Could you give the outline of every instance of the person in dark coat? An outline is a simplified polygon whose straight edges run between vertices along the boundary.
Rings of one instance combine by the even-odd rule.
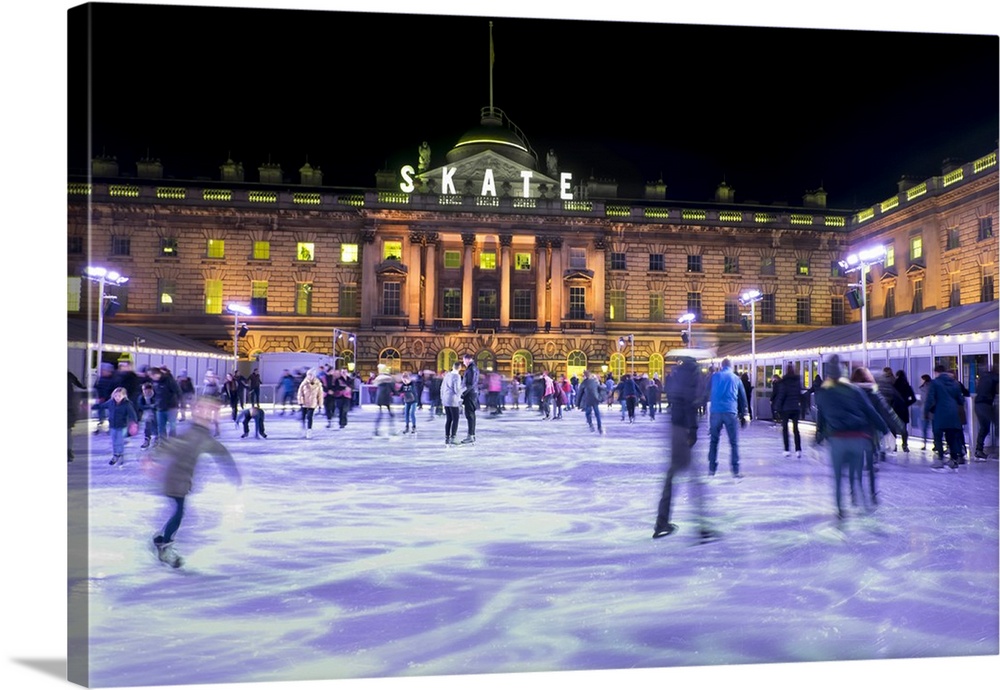
[[[165,466],[163,477],[163,492],[173,503],[173,513],[160,531],[152,540],[152,545],[160,561],[175,568],[183,565],[183,560],[173,548],[174,538],[183,518],[186,498],[192,489],[194,473],[200,456],[204,454],[212,456],[228,478],[238,487],[242,482],[239,471],[229,451],[213,437],[208,428],[218,413],[219,400],[203,397],[194,401],[191,412],[192,424],[179,435],[159,444],[156,449],[149,457],[149,462]]]
[[[851,381],[864,392],[873,406],[885,422],[890,433],[899,435],[905,427],[890,405],[881,394],[875,379],[871,372],[866,367],[859,367],[852,373]],[[864,467],[868,472],[869,480],[870,497],[873,504],[877,504],[876,474],[877,468],[875,463],[883,458],[882,439],[884,435],[876,433],[871,447],[865,452]],[[854,483],[854,476],[851,475],[851,494],[852,504],[855,504]],[[862,477],[858,476],[858,482],[862,482]]]
[[[661,392],[658,380],[655,378],[647,381],[645,392],[646,405],[649,412],[650,421],[655,421],[655,416],[660,406]]]
[[[149,374],[154,386],[155,395],[157,403],[157,417],[158,439],[162,440],[168,437],[178,435],[176,430],[178,410],[180,404],[181,392],[179,386],[169,370],[163,366],[150,368]]]
[[[243,425],[243,433],[240,438],[246,438],[249,434],[249,425],[252,420],[254,425],[255,438],[267,438],[264,422],[265,418],[265,411],[257,405],[252,404],[241,412],[238,421]]]
[[[140,378],[133,370],[130,363],[126,361],[122,361],[118,363],[118,368],[113,377],[115,383],[115,387],[121,387],[125,389],[129,400],[138,411],[138,400],[141,394],[141,388],[142,382]]]
[[[116,388],[114,373],[114,366],[110,363],[106,362],[102,362],[99,368],[99,374],[94,386],[94,396],[98,405],[106,402],[110,399],[112,391]],[[94,434],[99,433],[102,423],[107,419],[107,411],[105,407],[97,406],[98,419]]]
[[[594,418],[596,418],[596,430],[599,434],[604,435],[601,416],[600,407],[604,397],[604,390],[597,377],[592,374],[587,370],[583,370],[583,379],[579,386],[579,406],[584,411],[586,420],[590,431],[595,431]]]
[[[906,375],[903,370],[899,370],[896,374],[895,378],[893,382],[893,386],[898,395],[891,402],[894,411],[903,423],[903,429],[901,433],[902,443],[902,450],[905,454],[909,452],[908,443],[908,426],[910,422],[910,414],[909,409],[917,400],[914,389],[909,383]]]
[[[388,415],[390,435],[395,435],[394,416],[391,407],[392,399],[396,392],[396,383],[393,377],[389,372],[388,366],[384,364],[378,364],[378,375],[373,379],[373,383],[376,387],[376,397],[377,413],[375,424],[374,436],[379,436],[382,424],[383,414],[383,407]]]
[[[756,416],[754,407],[752,394],[753,386],[750,380],[748,373],[744,371],[740,376],[741,382],[743,383],[748,404],[748,419],[753,420]]]
[[[964,444],[962,415],[964,411],[964,397],[959,383],[947,370],[943,365],[937,365],[935,369],[936,376],[930,384],[924,412],[931,415],[936,457],[931,469],[937,471],[946,471],[942,441],[947,443],[949,454],[948,469],[957,470]]]
[[[258,369],[254,368],[247,380],[249,389],[249,401],[251,405],[260,406],[260,393],[262,382]]]
[[[792,425],[795,449],[797,457],[801,457],[801,441],[798,423],[800,417],[802,404],[802,380],[792,365],[788,365],[784,375],[775,387],[775,406],[782,419],[782,433],[785,457],[790,456],[789,431],[788,427],[791,420]]]
[[[462,397],[467,425],[467,436],[459,443],[464,444],[475,444],[476,414],[479,404],[479,371],[472,354],[467,353],[462,356],[465,367],[465,372],[463,376],[463,390]]]
[[[670,461],[659,503],[652,538],[659,539],[674,533],[678,528],[671,520],[673,481],[678,474],[687,474],[690,502],[694,508],[699,540],[703,542],[710,541],[718,537],[717,533],[710,529],[707,523],[704,502],[704,484],[701,478],[691,474],[692,448],[697,441],[697,430],[699,422],[698,408],[705,404],[706,392],[704,379],[700,374],[695,351],[683,350],[673,355],[679,359],[665,383],[669,402],[668,413],[670,417]]]
[[[975,443],[975,457],[977,461],[985,461],[987,457],[984,450],[985,440],[992,428],[995,442],[998,427],[994,401],[997,397],[999,384],[997,370],[988,369],[980,374],[976,386],[976,392],[974,400],[974,410],[978,425],[978,431]]]
[[[835,499],[838,519],[844,519],[845,515],[842,504],[842,478],[844,465],[850,469],[849,477],[857,477],[860,482],[865,453],[869,452],[877,433],[887,433],[889,429],[885,422],[862,391],[843,377],[839,356],[834,355],[823,364],[823,382],[817,396],[816,444],[828,442],[835,483]]]

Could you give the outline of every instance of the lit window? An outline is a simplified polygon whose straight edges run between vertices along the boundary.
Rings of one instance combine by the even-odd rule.
[[[67,303],[69,312],[79,312],[81,308],[81,301],[82,279],[78,276],[69,276],[67,284]]]
[[[258,260],[270,260],[270,242],[265,240],[261,241],[253,241],[253,259]]]
[[[205,282],[205,313],[210,314],[221,314],[223,310],[222,300],[223,294],[223,284],[222,280],[214,279],[207,279]]]
[[[883,263],[885,267],[891,267],[895,265],[894,246],[890,244],[885,246],[885,255]]]
[[[268,281],[251,281],[251,309],[254,315],[263,315],[267,313],[267,303]]]
[[[492,251],[485,251],[480,254],[480,269],[493,270],[496,268],[496,253]]]
[[[176,281],[172,279],[162,278],[158,280],[157,289],[159,296],[157,307],[157,311],[161,313],[173,313],[177,290]]]
[[[530,270],[531,266],[531,253],[516,253],[514,266],[516,270]]]
[[[383,244],[383,260],[390,260],[401,261],[402,255],[402,241],[385,241]]]
[[[609,291],[608,308],[609,308],[608,319],[615,321],[620,321],[624,320],[626,315],[625,304],[625,291],[616,289]]]
[[[664,318],[664,303],[663,294],[649,294],[649,320],[655,322],[662,322]]]
[[[312,283],[298,283],[296,287],[295,313],[299,315],[311,315],[311,302],[313,287]]]
[[[810,272],[810,265],[808,260],[798,260],[796,266],[796,271],[797,275],[804,276],[808,276]]]
[[[446,250],[444,253],[444,267],[447,269],[456,269],[461,267],[461,252],[456,250]]]
[[[979,218],[978,241],[982,241],[993,237],[993,220],[992,216],[987,216],[989,217]]]
[[[348,244],[346,243],[341,245],[341,263],[357,263],[359,259],[359,249],[357,244]]]
[[[915,261],[921,259],[923,254],[922,249],[922,237],[918,235],[910,238],[910,257],[912,261]]]
[[[207,258],[217,258],[219,259],[224,258],[224,247],[225,243],[224,240],[214,239],[209,239],[207,242]],[[209,313],[215,313],[214,311]]]
[[[354,284],[341,284],[339,287],[339,296],[338,315],[342,317],[355,317],[360,316],[360,302],[358,298],[358,287]]]
[[[315,247],[313,242],[298,242],[296,256],[298,261],[313,261],[315,257]]]

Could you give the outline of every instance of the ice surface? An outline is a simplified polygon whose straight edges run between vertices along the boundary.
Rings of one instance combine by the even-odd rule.
[[[268,439],[238,438],[243,431],[224,421],[221,436],[244,474],[243,488],[233,488],[209,459],[203,459],[176,544],[187,564],[179,572],[160,565],[147,546],[171,509],[139,462],[139,440],[130,439],[124,467],[109,466],[110,440],[78,424],[78,459],[69,466],[71,547],[89,542],[89,565],[69,572],[69,589],[89,596],[89,627],[69,627],[71,655],[88,635],[91,685],[120,686],[630,668],[778,662],[998,654],[998,462],[964,464],[957,473],[932,473],[920,439],[911,440],[912,453],[892,455],[878,474],[880,505],[875,513],[852,507],[843,526],[834,519],[833,480],[824,453],[808,449],[802,459],[783,457],[780,430],[760,421],[741,432],[741,483],[729,479],[729,447],[722,438],[719,475],[707,486],[709,516],[722,540],[697,546],[684,486],[676,492],[678,533],[656,541],[650,539],[666,466],[667,415],[623,424],[616,409],[605,411],[606,436],[589,433],[581,412],[567,411],[561,421],[543,421],[523,407],[494,418],[480,412],[475,446],[444,447],[443,418],[419,410],[417,435],[372,438],[374,412],[367,408],[353,412],[344,431],[318,420],[311,440],[302,439],[298,418],[267,414]],[[703,474],[708,443],[703,424],[694,457]],[[79,518],[88,506],[89,525]]]

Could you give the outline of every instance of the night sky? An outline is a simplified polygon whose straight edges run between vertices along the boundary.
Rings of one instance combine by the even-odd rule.
[[[419,142],[429,140],[435,167],[463,133],[478,124],[480,109],[490,104],[489,21],[494,21],[493,102],[524,132],[540,158],[551,147],[574,179],[615,178],[622,196],[641,196],[643,183],[663,177],[669,200],[708,201],[723,180],[735,189],[737,202],[800,204],[804,192],[824,187],[830,208],[862,208],[893,195],[903,174],[921,179],[940,174],[943,159],[974,160],[997,147],[999,70],[997,35],[954,34],[520,18],[207,7],[96,5],[93,12],[94,63],[90,81],[70,42],[70,172],[87,168],[85,85],[93,88],[92,152],[117,156],[124,173],[133,173],[137,158],[160,158],[169,178],[219,178],[218,167],[229,157],[244,164],[247,181],[256,181],[258,165],[278,162],[293,183],[305,161],[322,170],[326,186],[373,187],[376,170],[414,163]]]

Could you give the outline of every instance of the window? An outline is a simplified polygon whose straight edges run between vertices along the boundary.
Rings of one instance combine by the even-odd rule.
[[[177,287],[175,279],[161,278],[157,282],[157,291],[158,295],[157,306],[157,311],[161,313],[172,313],[174,310],[174,304],[176,299]]]
[[[79,235],[71,235],[73,236],[68,236],[67,251],[69,255],[78,254],[84,254],[84,237]]]
[[[530,270],[532,257],[531,253],[515,253],[514,269],[520,271],[525,271]]]
[[[961,288],[960,281],[957,275],[951,277],[949,300],[949,307],[956,307],[961,305]]]
[[[843,277],[847,274],[844,269],[840,264],[839,260],[835,260],[831,262],[830,276],[834,278],[839,278]],[[885,255],[888,256],[888,253]]]
[[[512,310],[512,319],[528,320],[533,318],[533,311],[534,291],[529,289],[517,289],[513,291]]]
[[[338,316],[345,317],[360,317],[360,301],[358,297],[358,286],[355,284],[340,284],[338,294]]]
[[[627,270],[626,267],[626,254],[623,252],[611,252],[610,259],[610,270],[621,271]]]
[[[387,316],[399,316],[401,313],[401,283],[397,282],[384,282],[382,292],[382,315]]]
[[[494,355],[488,350],[483,350],[476,354],[476,364],[480,371],[481,372],[493,372],[496,368]]]
[[[178,257],[178,242],[176,238],[172,238],[160,237],[160,257]]]
[[[947,228],[946,250],[951,250],[959,248],[960,244],[960,232],[958,227]]]
[[[663,254],[649,254],[649,271],[663,271],[665,268],[665,260]]]
[[[760,275],[775,275],[775,259],[772,257],[762,257],[760,267]]]
[[[357,244],[347,243],[341,243],[341,263],[357,263],[359,259],[359,248]]]
[[[385,241],[383,244],[383,260],[390,260],[401,261],[402,255],[402,241]]]
[[[701,255],[687,255],[687,272],[692,273],[702,273],[702,259]]]
[[[658,353],[651,353],[648,362],[648,372],[651,379],[654,375],[658,376],[662,386],[662,384],[664,373],[664,359],[662,355]]]
[[[444,268],[449,269],[457,269],[461,267],[461,252],[456,250],[446,250],[444,253]]]
[[[79,312],[81,308],[82,278],[78,276],[69,276],[67,282],[67,310],[70,312]]]
[[[575,376],[579,379],[582,379],[583,372],[586,370],[588,361],[586,354],[579,350],[573,350],[567,356],[566,365],[566,374],[569,379]]]
[[[923,282],[921,278],[913,281],[913,295],[911,307],[911,313],[918,313],[923,311]]]
[[[482,270],[496,270],[496,255],[495,251],[483,251],[480,255],[479,268]]]
[[[995,279],[993,275],[983,274],[981,285],[981,291],[980,302],[989,302],[995,300]]]
[[[695,315],[696,320],[701,320],[701,292],[687,292],[687,311]]]
[[[921,261],[923,257],[922,244],[922,236],[916,235],[910,238],[910,258],[911,262]]]
[[[221,314],[223,310],[222,300],[223,292],[223,284],[222,280],[214,279],[207,279],[205,282],[205,313],[210,314]],[[161,296],[161,304],[162,302],[162,294]]]
[[[494,319],[498,318],[498,311],[497,290],[492,288],[482,288],[478,290],[477,307],[477,318],[484,319]]]
[[[845,304],[843,296],[833,296],[831,299],[831,325],[843,325],[846,323],[845,316]]]
[[[296,283],[295,312],[298,315],[311,315],[311,306],[313,287],[312,283]]]
[[[809,325],[811,322],[811,298],[807,296],[798,296],[796,299],[796,323],[800,325]]]
[[[662,322],[664,318],[664,300],[662,294],[651,293],[649,296],[649,321],[656,322]]]
[[[766,324],[774,324],[776,320],[776,303],[774,293],[767,293],[761,296],[760,306],[759,321]]]
[[[388,373],[392,374],[401,372],[401,356],[397,349],[391,348],[386,348],[379,354],[379,364],[382,364],[388,367]]]
[[[626,316],[625,301],[625,290],[614,289],[609,291],[608,307],[609,311],[608,316],[608,320],[618,321],[624,321]]]
[[[207,240],[207,257],[210,258],[220,259],[224,258],[224,247],[225,243],[224,240],[212,239]]]
[[[313,261],[315,257],[315,245],[311,242],[297,242],[296,258],[300,261]]]
[[[724,257],[724,273],[729,274],[737,274],[740,272],[739,267],[739,257],[735,256]]]
[[[571,286],[569,290],[569,319],[586,319],[586,288],[578,286]]]
[[[885,246],[885,254],[883,264],[885,268],[891,268],[895,266],[895,258],[894,245],[890,244]]]
[[[117,256],[126,256],[130,255],[130,237],[121,235],[113,235],[111,239],[112,243],[111,254]]]
[[[724,322],[732,324],[740,323],[742,315],[738,297],[734,296],[727,296],[724,307]]]
[[[609,360],[609,371],[616,381],[620,380],[625,370],[626,362],[625,357],[622,353],[615,352],[610,355]]]
[[[270,242],[265,240],[253,241],[253,253],[252,258],[255,260],[270,260]]]
[[[889,318],[896,315],[895,296],[895,286],[891,286],[886,289],[883,310],[883,318]]]
[[[451,371],[454,364],[458,359],[458,356],[456,351],[450,348],[444,348],[438,353],[437,362],[438,371],[443,372],[447,372]]]
[[[462,318],[462,300],[460,288],[445,288],[443,292],[442,313],[442,318]]]
[[[569,250],[569,267],[573,269],[587,269],[587,256],[585,248],[577,247],[571,247]]]
[[[267,312],[267,303],[268,281],[251,281],[251,302],[250,306],[254,315],[265,315]]]
[[[525,350],[519,350],[513,354],[511,360],[512,372],[512,376],[523,376],[531,370],[533,359],[531,353]]]
[[[801,259],[796,261],[796,275],[803,276],[808,276],[810,273],[810,262],[806,259]]]
[[[979,218],[978,241],[982,241],[993,237],[993,221],[992,216],[987,216],[989,217]]]

